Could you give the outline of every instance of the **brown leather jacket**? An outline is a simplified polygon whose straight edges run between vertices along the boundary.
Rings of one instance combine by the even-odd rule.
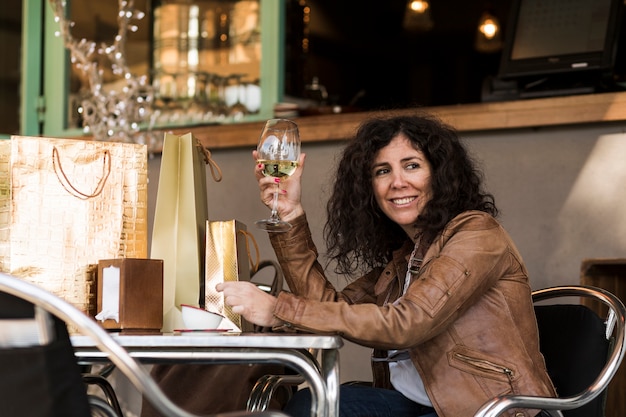
[[[295,219],[292,230],[286,233],[270,234],[271,241],[292,293],[280,293],[274,315],[285,322],[285,326],[296,330],[338,334],[356,343],[373,348],[375,356],[386,356],[386,349],[410,349],[411,359],[422,378],[430,399],[439,417],[470,417],[487,401],[495,396],[508,393],[547,396],[555,396],[555,390],[547,374],[543,357],[539,352],[538,335],[527,272],[520,255],[508,234],[492,216],[482,212],[470,211],[461,214],[452,220],[427,250],[419,275],[414,279],[407,292],[396,304],[390,303],[398,297],[407,268],[408,255],[413,246],[411,242],[393,255],[393,260],[383,269],[379,268],[356,280],[339,292],[325,279],[305,216]],[[373,362],[374,386],[390,388],[387,362]],[[518,417],[534,416],[538,411],[512,410],[508,415]],[[390,293],[389,303],[382,308]]]

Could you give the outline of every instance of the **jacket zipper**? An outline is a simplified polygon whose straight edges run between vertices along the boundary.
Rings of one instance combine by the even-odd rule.
[[[455,353],[455,357],[456,357],[460,360],[470,364],[476,367],[489,372],[493,372],[500,373],[506,375],[510,383],[512,383],[514,375],[514,372],[510,369],[504,366],[485,360],[478,359],[459,353]]]

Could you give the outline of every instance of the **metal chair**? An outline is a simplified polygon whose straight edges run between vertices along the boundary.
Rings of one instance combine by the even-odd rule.
[[[532,295],[535,302],[540,339],[540,348],[544,356],[549,374],[557,390],[559,398],[549,398],[519,395],[505,395],[497,397],[484,404],[474,417],[496,417],[514,408],[544,410],[545,414],[554,417],[603,417],[606,392],[609,384],[620,366],[626,349],[625,326],[626,309],[621,301],[614,295],[604,289],[588,286],[575,285],[552,287],[534,291]],[[544,305],[539,302],[566,297],[581,297],[601,306],[607,311],[606,318],[602,319],[588,307],[582,304],[556,304]]]
[[[4,273],[0,273],[0,291],[26,301],[34,305],[35,315],[45,313],[41,322],[45,323],[50,314],[55,317],[51,322],[58,326],[59,322],[63,324],[62,331],[56,332],[56,336],[65,347],[69,347],[72,358],[73,353],[65,325],[72,325],[81,333],[94,339],[99,349],[108,354],[111,361],[141,393],[146,399],[166,417],[198,417],[187,412],[170,401],[162,392],[156,383],[134,358],[123,348],[99,325],[92,319],[69,303],[39,287],[20,279]],[[69,408],[44,415],[73,416],[82,414],[69,414],[70,409],[77,404],[89,404],[93,416],[118,417],[117,413],[103,400],[86,396],[86,391],[82,389],[82,394],[75,397],[70,401]],[[216,414],[211,417],[287,417],[284,413],[273,411],[254,412],[242,411]],[[82,383],[80,369],[74,360],[76,378]],[[0,403],[7,403],[12,399],[4,397]],[[0,355],[4,349],[0,347]],[[38,400],[32,397],[33,402]]]
[[[620,366],[626,350],[626,336],[625,327],[626,307],[617,297],[604,289],[588,286],[575,285],[552,287],[534,291],[532,295],[534,300],[540,336],[540,346],[551,378],[559,394],[560,398],[547,398],[517,395],[507,395],[494,398],[481,407],[474,417],[496,417],[513,408],[540,409],[551,417],[603,417],[607,387]],[[252,392],[248,404],[249,410],[263,410],[275,389],[281,385],[298,385],[304,381],[298,376],[284,375],[268,375],[257,383]],[[547,301],[567,297],[580,297],[602,305],[607,312],[606,318],[602,318],[588,307],[581,304],[543,304]]]

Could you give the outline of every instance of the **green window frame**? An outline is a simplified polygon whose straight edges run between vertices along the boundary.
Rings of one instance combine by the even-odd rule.
[[[54,21],[54,14],[48,0],[23,0],[23,7],[22,52],[21,129],[23,135],[33,136],[40,135],[54,137],[69,137],[83,135],[82,129],[67,129],[69,78],[69,53],[65,48],[61,39],[55,35],[59,25]],[[274,104],[282,100],[284,88],[285,0],[260,0],[261,40],[262,55],[260,72],[261,100],[261,107],[258,114],[247,117],[244,121],[262,120],[272,117]]]

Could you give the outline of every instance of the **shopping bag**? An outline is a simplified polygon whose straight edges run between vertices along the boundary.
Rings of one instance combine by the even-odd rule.
[[[204,293],[205,297],[204,303],[205,309],[223,314],[228,319],[240,330],[248,331],[250,326],[242,320],[241,316],[232,312],[232,308],[224,303],[223,294],[214,288],[218,283],[232,281],[250,281],[251,273],[254,273],[258,267],[259,252],[257,244],[252,235],[248,232],[245,224],[236,220],[228,220],[226,221],[207,221],[206,246],[206,263]],[[250,242],[252,242],[256,252],[256,258],[252,258]]]
[[[147,149],[145,145],[84,140],[13,136],[10,140],[0,141],[0,270],[32,282],[65,299],[90,315],[95,315],[96,289],[95,273],[99,259],[127,257],[147,258]]]
[[[205,244],[206,223],[208,219],[206,164],[210,166],[215,181],[221,181],[221,172],[204,146],[190,133],[180,136],[166,133],[164,139],[151,242],[151,259],[163,259],[163,331],[167,332],[183,327],[180,304],[198,305],[201,299],[200,290],[204,278]]]

